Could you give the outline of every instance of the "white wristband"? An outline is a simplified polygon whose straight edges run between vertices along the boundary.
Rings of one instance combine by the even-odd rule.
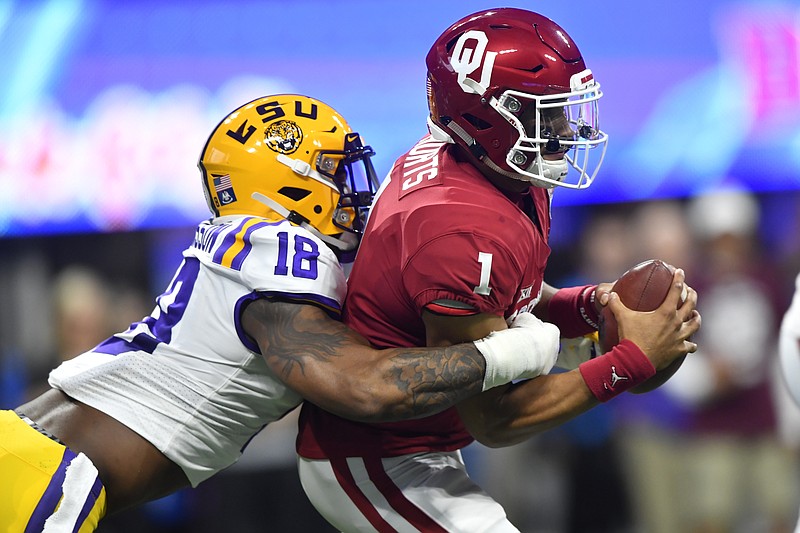
[[[486,360],[486,369],[483,385],[484,391],[499,385],[505,384],[518,379],[531,378],[548,373],[554,365],[558,354],[560,332],[555,325],[543,322],[530,313],[520,313],[512,323],[509,329],[495,332],[484,338],[473,342]]]

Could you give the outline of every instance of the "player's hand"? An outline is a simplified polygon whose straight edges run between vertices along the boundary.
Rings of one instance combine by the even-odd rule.
[[[486,360],[486,371],[483,390],[524,378],[532,378],[547,373],[553,368],[558,354],[560,333],[556,326],[542,321],[530,313],[525,312],[518,315],[511,323],[509,329],[494,332],[485,338],[474,342]]]
[[[664,301],[656,310],[648,312],[637,312],[626,307],[616,293],[608,293],[599,298],[602,305],[607,305],[614,314],[619,327],[619,339],[628,339],[636,344],[645,354],[657,370],[665,368],[673,361],[697,350],[697,346],[690,338],[700,329],[701,317],[696,308],[697,300],[697,292],[685,283],[685,275],[683,269],[676,269],[671,288]]]
[[[614,282],[605,282],[603,283],[599,283],[595,289],[595,296],[594,301],[595,309],[599,315],[602,311],[603,307],[605,307],[607,301],[608,293],[609,295],[614,285]]]

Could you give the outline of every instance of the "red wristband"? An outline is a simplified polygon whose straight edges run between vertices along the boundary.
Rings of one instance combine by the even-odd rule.
[[[593,394],[599,401],[605,402],[627,390],[644,382],[655,374],[656,370],[650,361],[637,345],[630,340],[624,339],[611,350],[603,355],[582,363],[579,367],[582,377]]]
[[[594,301],[596,285],[583,286],[559,289],[552,297],[548,304],[549,321],[559,327],[563,338],[577,338],[597,330],[599,317]]]

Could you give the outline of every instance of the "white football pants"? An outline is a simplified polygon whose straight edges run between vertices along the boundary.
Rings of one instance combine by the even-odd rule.
[[[520,533],[509,521],[502,507],[468,477],[459,451],[414,454],[390,458],[370,457],[356,457],[328,460],[297,459],[301,482],[311,502],[326,520],[343,532],[357,532],[494,533]]]

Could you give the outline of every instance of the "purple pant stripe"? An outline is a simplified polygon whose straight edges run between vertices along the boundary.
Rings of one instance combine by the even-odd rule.
[[[99,478],[97,478],[94,483],[80,513],[77,520],[72,533],[77,533],[89,515],[101,493],[103,486]]]
[[[38,533],[42,531],[47,518],[53,514],[62,496],[62,487],[67,468],[71,462],[77,455],[69,449],[65,449],[61,462],[49,483],[32,514],[26,527],[24,533]]]

